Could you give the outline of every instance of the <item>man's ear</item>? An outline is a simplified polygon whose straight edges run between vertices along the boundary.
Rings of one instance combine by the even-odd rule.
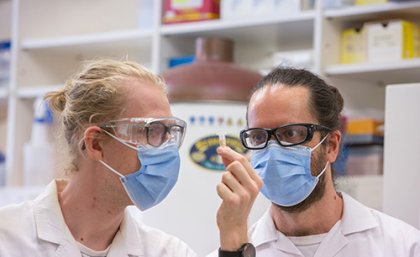
[[[327,149],[327,160],[331,163],[335,162],[340,150],[341,134],[342,133],[338,130],[336,130],[331,132],[330,133],[328,139],[327,137],[328,142]]]
[[[97,161],[98,160],[102,160],[103,156],[101,141],[101,134],[102,130],[99,127],[95,126],[91,126],[86,129],[84,133],[84,137],[83,141],[84,149],[87,155],[88,156],[92,159]]]

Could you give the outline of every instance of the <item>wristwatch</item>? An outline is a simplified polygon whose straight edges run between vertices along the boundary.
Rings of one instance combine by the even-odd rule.
[[[256,251],[254,246],[250,243],[245,243],[236,251],[227,251],[221,250],[219,247],[219,257],[255,257],[256,255]]]

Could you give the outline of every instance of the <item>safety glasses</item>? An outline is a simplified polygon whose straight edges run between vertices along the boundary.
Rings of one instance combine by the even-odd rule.
[[[267,147],[268,143],[273,135],[276,140],[281,146],[288,147],[297,145],[305,143],[311,140],[315,131],[323,130],[324,131],[331,131],[331,129],[327,127],[320,125],[314,124],[301,123],[297,124],[290,124],[271,129],[259,128],[252,128],[240,131],[240,135],[241,141],[245,148],[254,150],[258,149],[262,149]]]
[[[179,148],[182,144],[186,129],[186,122],[176,117],[167,117],[163,118],[129,118],[109,121],[99,125],[100,128],[112,133],[117,137],[122,140],[137,147],[141,145],[142,146],[162,147],[175,144]]]

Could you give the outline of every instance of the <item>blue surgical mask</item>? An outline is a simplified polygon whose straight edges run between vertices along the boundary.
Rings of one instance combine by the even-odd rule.
[[[167,145],[162,148],[156,148],[140,146],[137,148],[124,142],[110,133],[106,132],[108,134],[113,138],[131,148],[137,150],[137,155],[142,167],[137,171],[124,176],[113,168],[101,160],[99,161],[110,170],[119,176],[122,183],[128,195],[132,201],[139,209],[143,211],[152,207],[158,204],[165,199],[176,183],[180,168],[180,160],[178,148],[176,144]]]
[[[257,150],[252,156],[252,164],[257,173],[260,175],[264,183],[262,190],[264,196],[277,205],[287,207],[296,205],[302,202],[311,194],[318,182],[320,177],[325,171],[328,165],[328,161],[318,176],[311,175],[311,153],[324,141],[326,137],[312,149],[304,146],[283,147],[275,142],[270,142],[266,148],[261,150]]]

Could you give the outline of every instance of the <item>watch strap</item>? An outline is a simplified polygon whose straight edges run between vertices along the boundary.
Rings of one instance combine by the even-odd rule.
[[[256,253],[255,252],[255,247],[250,243],[245,243],[236,251],[229,251],[221,250],[221,248],[219,248],[219,257],[255,257]]]

